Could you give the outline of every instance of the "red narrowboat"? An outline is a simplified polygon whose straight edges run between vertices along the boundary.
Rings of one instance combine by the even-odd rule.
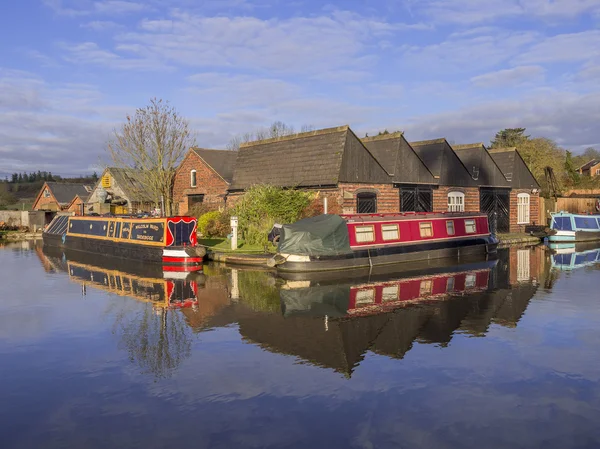
[[[196,219],[192,217],[143,218],[104,216],[57,216],[48,226],[43,234],[44,245],[57,247],[63,249],[90,253],[98,255],[162,264],[165,271],[201,271],[205,248],[197,246]]]
[[[449,257],[492,254],[497,251],[498,239],[490,232],[487,215],[479,213],[408,213],[381,214],[323,215],[302,220],[282,227],[278,247],[278,253],[271,259],[270,264],[283,272],[310,272],[328,270],[342,270]]]

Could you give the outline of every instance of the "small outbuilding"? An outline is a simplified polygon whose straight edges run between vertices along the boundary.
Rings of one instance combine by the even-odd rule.
[[[33,211],[48,211],[52,212],[71,211],[71,206],[77,197],[81,203],[86,201],[91,191],[91,187],[85,184],[52,182],[45,182],[37,196],[32,207]]]

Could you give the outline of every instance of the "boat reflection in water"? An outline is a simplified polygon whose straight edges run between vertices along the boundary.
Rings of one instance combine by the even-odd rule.
[[[552,268],[563,271],[569,271],[575,269],[600,263],[600,243],[596,243],[556,244],[550,244],[549,246],[552,251],[551,258],[551,264]]]
[[[81,284],[84,295],[88,286],[153,304],[156,307],[179,308],[197,308],[198,302],[198,284],[203,284],[205,277],[200,273],[192,273],[163,271],[162,267],[149,264],[139,263],[106,257],[91,256],[83,253],[72,252],[67,255],[60,250],[44,246],[43,253],[47,260],[46,264],[58,271],[66,271],[72,281]]]

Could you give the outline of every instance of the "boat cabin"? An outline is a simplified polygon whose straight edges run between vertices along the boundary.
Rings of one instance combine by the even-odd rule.
[[[411,244],[432,241],[460,239],[490,235],[487,215],[479,214],[447,213],[427,213],[407,212],[394,214],[365,214],[341,215],[347,222],[350,244],[351,248],[404,244]]]

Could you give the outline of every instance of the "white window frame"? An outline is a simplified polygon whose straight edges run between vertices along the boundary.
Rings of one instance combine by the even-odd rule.
[[[528,282],[530,279],[530,253],[529,249],[522,249],[517,251],[517,282]]]
[[[395,301],[399,299],[399,294],[400,288],[398,284],[394,284],[396,285],[391,285],[383,287],[382,292],[382,302],[384,302]]]
[[[357,291],[355,298],[355,306],[360,306],[367,305],[375,303],[375,289],[371,288],[369,289],[362,289]]]
[[[447,234],[450,236],[454,236],[456,232],[455,233],[455,229],[454,220],[447,220],[446,223]],[[452,230],[452,232],[449,231]]]
[[[355,226],[355,237],[357,243],[369,243],[375,241],[375,235],[374,226],[370,225],[365,225],[361,226]],[[370,235],[370,239],[366,239],[368,235]]]
[[[447,194],[448,204],[448,212],[464,212],[465,208],[465,193],[458,191],[452,191]]]
[[[45,190],[44,188],[43,197],[46,198],[50,198],[51,195],[49,190],[47,187]]]
[[[517,224],[530,224],[530,195],[526,193],[519,193],[517,196]]]
[[[399,240],[400,238],[399,228],[398,224],[382,224],[381,227],[382,237],[384,241]]]
[[[476,220],[474,219],[466,219],[464,222],[465,226],[465,230],[466,234],[473,234],[477,232]]]
[[[194,188],[197,187],[197,171],[194,169],[190,171],[190,187]]]
[[[419,222],[420,237],[423,238],[430,238],[434,236],[433,225],[434,224],[430,221],[426,222]],[[432,235],[424,235],[423,231],[425,230],[430,231]]]
[[[597,168],[595,171],[595,176],[600,176],[600,168]]]

